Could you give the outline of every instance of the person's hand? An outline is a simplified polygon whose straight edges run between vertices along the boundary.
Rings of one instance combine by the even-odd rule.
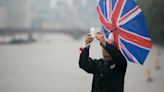
[[[105,46],[106,44],[106,40],[105,42],[104,36],[102,32],[97,32],[96,35],[96,39],[100,41],[101,44]]]
[[[92,36],[91,35],[87,35],[85,40],[86,44],[86,45],[90,43],[94,40]]]

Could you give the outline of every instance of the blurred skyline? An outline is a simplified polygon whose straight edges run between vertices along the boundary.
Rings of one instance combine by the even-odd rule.
[[[0,0],[0,18],[1,22],[0,23],[0,27],[1,29],[6,28],[11,28],[15,29],[19,28],[28,29],[89,29],[89,27],[94,26],[98,26],[99,24],[97,15],[96,10],[96,0],[95,1],[93,0]]]
[[[59,31],[63,30],[67,32],[71,32],[76,30],[78,35],[80,31],[83,30],[83,32],[88,32],[90,27],[101,27],[101,25],[98,17],[96,11],[96,2],[99,0],[0,0],[0,33],[1,35],[9,33],[14,30],[16,31],[18,30],[22,31],[25,29],[26,31],[30,31],[31,29],[32,33],[35,29],[39,31],[44,30],[47,32],[47,30],[52,30],[54,31],[59,30]],[[164,46],[164,42],[162,38],[164,37],[164,31],[163,33],[164,27],[164,20],[163,22],[164,11],[163,7],[164,1],[158,0],[145,0],[147,1],[141,0],[133,0],[137,2],[142,9],[144,13],[147,20],[148,27],[153,39],[154,43],[163,44]],[[8,30],[9,32],[4,31],[4,30]]]

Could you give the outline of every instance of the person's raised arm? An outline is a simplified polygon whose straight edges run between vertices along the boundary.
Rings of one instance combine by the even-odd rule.
[[[83,51],[81,52],[79,60],[79,67],[83,69],[87,72],[90,73],[94,73],[95,66],[95,62],[90,58],[89,57],[89,50],[90,46],[86,46],[88,47],[85,47]],[[93,39],[89,34],[86,38],[86,44],[87,44],[93,41]]]
[[[116,60],[116,64],[122,67],[123,68],[125,68],[127,64],[126,60],[119,50],[116,48],[117,47],[113,45],[113,42],[106,42],[104,38],[104,35],[100,32],[98,32],[96,37],[100,42],[101,46],[103,46],[112,57],[115,62]]]

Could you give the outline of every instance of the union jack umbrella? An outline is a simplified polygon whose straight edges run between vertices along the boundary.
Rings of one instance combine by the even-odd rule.
[[[150,50],[152,47],[152,43],[150,35],[148,31],[148,29],[143,12],[142,11],[138,5],[132,0],[99,0],[98,3],[97,8],[97,12],[100,20],[102,24],[102,30],[105,35],[106,38],[108,38],[110,34],[112,34],[115,42],[117,44],[117,48],[119,49],[126,59],[127,61],[140,64],[143,65],[147,56],[150,51]]]

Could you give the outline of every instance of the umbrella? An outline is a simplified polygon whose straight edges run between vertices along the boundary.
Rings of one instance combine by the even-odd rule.
[[[150,34],[148,31],[148,29],[144,15],[142,11],[138,5],[132,0],[99,0],[98,3],[97,8],[97,12],[100,20],[102,24],[102,30],[105,35],[106,39],[107,38],[112,34],[115,42],[117,45],[117,47],[126,59],[127,61],[140,64],[143,65],[152,47],[152,43]]]

